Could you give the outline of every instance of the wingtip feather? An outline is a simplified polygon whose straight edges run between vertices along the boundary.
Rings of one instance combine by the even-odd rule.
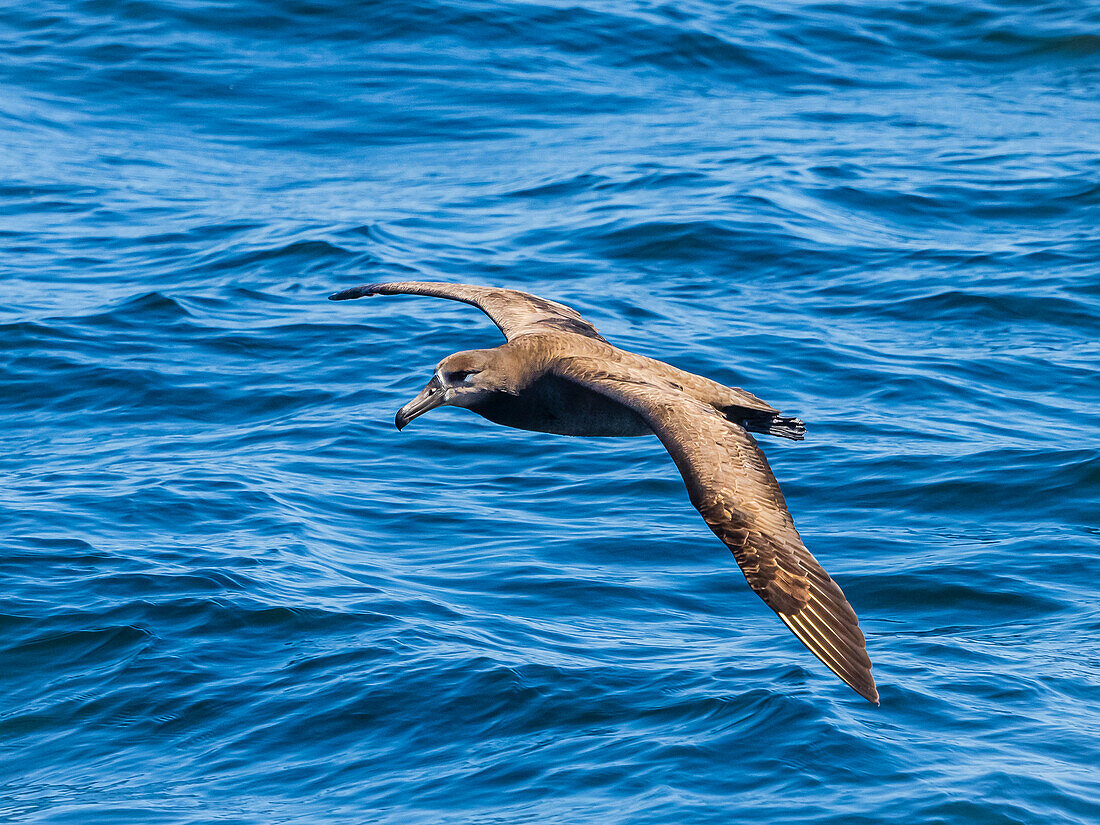
[[[355,299],[374,294],[378,284],[367,284],[342,290],[327,296],[330,301],[339,301]]]
[[[846,657],[833,645],[826,644],[822,632],[815,629],[811,623],[798,615],[785,615],[780,612],[779,617],[804,646],[853,690],[868,702],[879,705],[879,695],[871,671],[870,659],[866,660],[867,664],[845,661]]]

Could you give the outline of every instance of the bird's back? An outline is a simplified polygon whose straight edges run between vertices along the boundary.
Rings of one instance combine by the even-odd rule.
[[[775,414],[774,408],[747,392],[726,386],[652,358],[618,348],[600,339],[558,331],[553,333],[522,335],[502,346],[523,376],[518,383],[516,394],[497,394],[472,410],[494,422],[509,427],[559,434],[592,437],[641,436],[652,432],[641,417],[628,407],[556,374],[554,367],[579,358],[604,370],[610,377],[628,377],[632,381],[642,381],[681,392],[726,414],[732,410]]]

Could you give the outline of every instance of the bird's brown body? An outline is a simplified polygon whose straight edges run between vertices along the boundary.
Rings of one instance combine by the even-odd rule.
[[[652,430],[636,412],[618,402],[551,374],[542,374],[525,383],[517,394],[499,393],[468,408],[495,423],[519,429],[563,435],[589,437],[637,437],[652,434]]]
[[[517,291],[457,284],[405,282],[357,287],[331,296],[335,301],[377,294],[418,294],[463,301],[484,310],[509,339],[497,348],[456,353],[441,362],[430,384],[397,414],[398,427],[438,405],[462,406],[504,426],[565,435],[604,437],[657,435],[671,454],[685,481],[691,501],[715,534],[731,549],[750,586],[812,652],[863,697],[877,704],[878,698],[857,617],[838,586],[801,543],[776,480],[749,430],[801,440],[804,430],[801,420],[785,416],[750,393],[613,346],[572,308]]]
[[[484,404],[469,408],[496,423],[521,429],[573,436],[596,437],[642,436],[653,434],[644,419],[628,406],[554,373],[553,366],[559,362],[573,360],[579,363],[586,359],[617,367],[616,372],[625,375],[642,372],[719,410],[742,410],[746,413],[777,413],[774,409],[748,393],[730,388],[656,360],[620,349],[604,341],[570,332],[528,334],[506,343],[496,349],[499,358],[508,363],[512,382],[509,393],[501,393]]]

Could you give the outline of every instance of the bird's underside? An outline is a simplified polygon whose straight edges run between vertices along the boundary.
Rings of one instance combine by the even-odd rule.
[[[748,429],[801,440],[804,429],[799,419],[787,417],[749,393],[612,346],[572,308],[514,290],[443,283],[405,282],[356,287],[330,296],[336,301],[376,294],[418,294],[457,300],[482,308],[509,340],[497,349],[459,353],[444,360],[426,389],[398,415],[398,427],[407,409],[409,419],[443,403],[467,407],[493,421],[508,426],[569,435],[606,436],[658,435],[680,470],[692,502],[714,533],[731,549],[750,586],[813,654],[863,697],[878,704],[878,696],[858,619],[839,587],[803,545],[769,465]]]

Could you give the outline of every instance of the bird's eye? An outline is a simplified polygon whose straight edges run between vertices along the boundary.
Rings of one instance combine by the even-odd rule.
[[[450,384],[470,383],[472,376],[476,374],[477,371],[455,371],[447,374],[447,379]]]

